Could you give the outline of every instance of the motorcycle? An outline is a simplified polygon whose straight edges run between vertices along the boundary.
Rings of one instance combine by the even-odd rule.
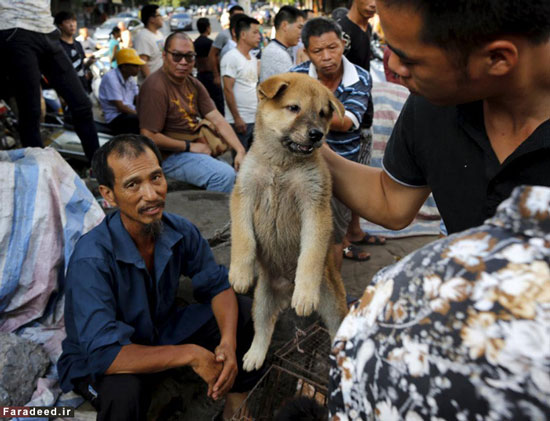
[[[20,148],[21,146],[17,126],[17,121],[15,115],[9,106],[5,101],[0,99],[0,150],[6,150]]]

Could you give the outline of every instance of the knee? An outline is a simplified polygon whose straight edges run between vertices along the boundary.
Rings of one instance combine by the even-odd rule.
[[[150,403],[150,394],[146,385],[138,376],[134,375],[120,374],[122,375],[113,375],[104,377],[99,388],[99,397],[98,401],[99,407],[99,413],[110,414],[112,419],[112,415],[118,417],[122,414],[127,414],[131,417],[126,419],[141,419],[142,413],[147,411]],[[137,413],[129,414],[135,410]],[[138,412],[140,416],[136,416]]]
[[[208,190],[217,191],[228,193],[231,192],[235,183],[236,175],[235,171],[232,167],[228,165],[224,165],[223,167],[219,167],[216,172],[210,179],[207,188]]]

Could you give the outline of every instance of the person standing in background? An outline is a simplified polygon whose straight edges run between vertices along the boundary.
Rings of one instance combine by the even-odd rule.
[[[142,60],[147,63],[142,66],[138,79],[140,85],[149,74],[154,72],[162,67],[162,54],[165,38],[160,30],[163,25],[163,20],[161,15],[158,11],[159,6],[155,5],[144,5],[141,10],[141,19],[145,26],[137,35],[134,41],[135,48]]]

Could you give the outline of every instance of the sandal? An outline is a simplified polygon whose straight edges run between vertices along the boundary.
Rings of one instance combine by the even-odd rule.
[[[351,260],[360,261],[365,261],[369,260],[371,256],[370,255],[369,253],[365,252],[358,247],[350,244],[350,245],[344,248],[343,249],[343,257]],[[363,254],[367,256],[361,257],[361,256]]]
[[[361,240],[357,241],[349,241],[353,244],[358,245],[385,245],[387,240],[383,237],[374,235],[371,235],[365,231],[364,236]]]

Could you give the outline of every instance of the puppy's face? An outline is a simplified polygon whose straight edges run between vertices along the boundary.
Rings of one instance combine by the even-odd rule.
[[[344,114],[344,107],[336,98],[329,89],[316,80],[305,74],[293,73],[286,73],[268,78],[258,87],[259,103],[257,118],[257,128],[261,134],[259,141],[275,142],[297,155],[310,155],[313,151],[321,146],[324,137],[329,130],[330,122],[335,111],[341,118]]]

